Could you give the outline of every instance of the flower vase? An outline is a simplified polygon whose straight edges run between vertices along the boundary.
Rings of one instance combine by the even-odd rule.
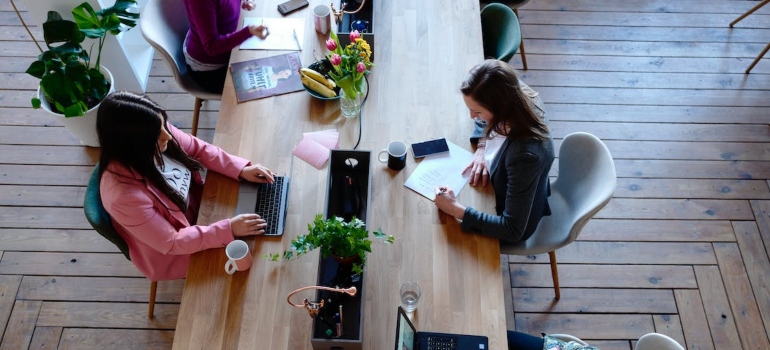
[[[354,96],[349,96],[346,94],[344,89],[340,89],[340,104],[341,114],[346,118],[354,118],[358,116],[360,112],[362,105],[363,100],[366,94],[367,86],[368,85],[364,84],[363,92],[356,91]]]

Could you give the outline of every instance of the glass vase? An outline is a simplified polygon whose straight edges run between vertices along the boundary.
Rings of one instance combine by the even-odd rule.
[[[363,100],[366,94],[367,88],[365,84],[364,87],[363,92],[358,92],[353,96],[348,96],[342,88],[340,91],[340,105],[341,113],[344,117],[349,118],[353,118],[358,116],[360,112],[362,105]]]

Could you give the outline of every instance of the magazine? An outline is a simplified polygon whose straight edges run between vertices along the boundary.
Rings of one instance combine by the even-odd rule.
[[[302,66],[297,52],[255,59],[231,64],[231,70],[238,103],[242,102],[276,95],[303,90],[299,71]]]

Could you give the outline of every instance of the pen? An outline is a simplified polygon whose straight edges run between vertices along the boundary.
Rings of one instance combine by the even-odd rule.
[[[293,36],[297,45],[298,49],[298,51],[301,51],[302,49],[301,45],[300,45],[296,31],[296,29],[293,29]]]

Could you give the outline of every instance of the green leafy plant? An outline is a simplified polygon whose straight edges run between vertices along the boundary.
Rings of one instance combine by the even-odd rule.
[[[72,10],[75,21],[65,20],[56,11],[49,11],[47,19],[43,26],[44,39],[48,50],[42,52],[25,72],[40,79],[40,89],[54,111],[58,111],[68,117],[81,116],[102,101],[109,91],[110,85],[101,70],[100,58],[107,34],[116,35],[135,26],[140,14],[128,12],[129,8],[135,5],[136,0],[117,0],[113,6],[97,11],[86,1]],[[81,46],[86,37],[99,40],[95,64],[91,66],[90,54]],[[39,108],[42,102],[36,97],[32,99],[32,108]]]
[[[354,217],[348,222],[337,216],[324,220],[319,213],[312,223],[308,225],[308,233],[299,236],[291,241],[291,249],[283,252],[283,254],[273,253],[264,255],[265,259],[272,261],[289,260],[295,259],[320,247],[323,259],[331,255],[343,258],[350,258],[357,257],[359,261],[354,262],[353,273],[362,273],[366,260],[366,253],[371,252],[371,245],[373,241],[369,238],[369,233],[366,229],[363,221]],[[372,232],[374,239],[385,244],[391,244],[396,239],[391,235],[384,234],[380,228],[376,231]]]

